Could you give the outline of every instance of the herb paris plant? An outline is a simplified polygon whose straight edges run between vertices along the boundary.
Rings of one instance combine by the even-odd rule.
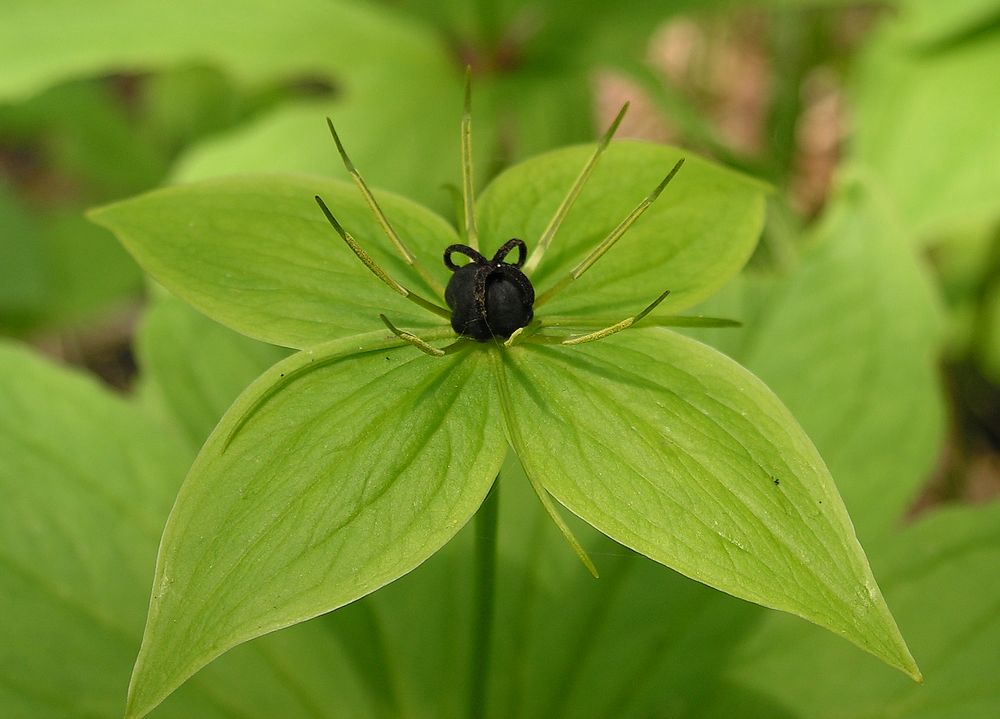
[[[620,335],[659,304],[677,311],[707,296],[739,270],[752,249],[762,221],[764,189],[752,181],[692,157],[671,189],[671,202],[652,204],[680,164],[675,149],[637,143],[609,143],[617,121],[597,147],[559,150],[508,170],[473,203],[468,102],[462,126],[465,237],[425,209],[395,196],[371,193],[335,138],[361,196],[342,182],[296,177],[239,177],[162,190],[94,212],[158,281],[214,318],[244,333],[302,351],[278,363],[249,387],[225,415],[201,451],[178,496],[163,535],[147,626],[129,694],[128,716],[142,716],[198,669],[233,645],[349,603],[413,569],[449,540],[480,506],[493,483],[510,444],[543,503],[572,541],[549,496],[612,538],[688,576],[739,597],[796,614],[832,630],[915,677],[920,675],[879,592],[832,479],[809,440],[774,395],[742,367],[712,349],[664,328],[693,320],[657,313]],[[511,237],[541,238],[519,271],[543,291],[526,326],[497,332],[489,305],[492,270],[472,279],[473,337],[456,337],[453,327],[429,324],[424,309],[452,320],[452,313],[422,296],[442,293],[440,276],[417,261],[462,243],[476,252],[480,235],[500,245]],[[324,233],[309,198],[318,193],[337,211],[326,216],[362,262],[396,292],[386,293]],[[615,322],[635,308],[636,296],[657,297],[646,311]],[[369,330],[381,314],[392,332]],[[634,201],[659,181],[658,189],[635,208]],[[548,334],[546,328],[569,329],[570,335]],[[374,239],[386,235],[393,252]],[[665,180],[654,175],[674,166]]]

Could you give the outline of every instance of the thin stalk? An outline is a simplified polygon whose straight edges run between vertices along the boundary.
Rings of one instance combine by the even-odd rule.
[[[644,324],[649,326],[670,327],[726,328],[742,327],[742,322],[733,319],[698,315],[662,315],[644,319]],[[547,316],[539,320],[539,328],[562,327],[573,329],[600,328],[613,324],[614,320],[609,318],[591,317]]]
[[[655,308],[670,294],[670,290],[666,290],[639,313],[595,332],[565,340],[561,344],[568,345],[574,345],[581,344],[602,339],[606,337],[629,328],[642,319]]]
[[[465,221],[465,232],[466,242],[469,247],[478,250],[478,238],[476,225],[474,204],[475,200],[472,152],[471,84],[472,72],[471,66],[467,66],[465,91],[464,108],[461,124],[461,155],[463,186],[463,197]]]
[[[404,341],[416,347],[426,354],[436,357],[440,357],[446,354],[445,350],[434,347],[419,337],[407,331],[399,329],[389,320],[385,314],[380,314],[379,317],[389,330],[395,335]]]
[[[478,719],[486,715],[486,698],[489,676],[492,643],[495,597],[497,541],[499,494],[499,481],[495,481],[483,504],[475,515],[475,559],[473,596],[472,653],[470,665],[470,676],[468,713],[469,719]]]
[[[629,107],[629,103],[625,102],[619,112],[601,139],[594,152],[575,180],[569,191],[540,237],[532,254],[522,269],[525,274],[530,275],[537,267],[566,216],[576,200],[617,130]]]
[[[623,220],[608,235],[596,248],[567,275],[537,298],[534,304],[536,309],[581,276],[605,254],[609,251],[628,230],[656,200],[683,165],[685,159],[681,158],[651,193]]]
[[[331,119],[327,117],[328,126],[344,165],[349,174],[384,233],[402,257],[406,263],[410,265],[439,296],[444,296],[444,287],[428,271],[418,260],[414,254],[404,243],[394,229],[375,198],[373,194],[347,153]]]
[[[595,578],[599,578],[599,574],[593,562],[582,545],[562,518],[545,488],[522,463],[522,468],[546,512],[584,566]],[[499,399],[512,446],[523,445],[515,419],[515,414],[504,365],[504,353],[499,351],[492,354]],[[563,338],[545,338],[543,335],[532,335],[531,341],[544,342],[549,339],[554,343],[561,343]]]
[[[317,195],[314,199],[322,210],[328,221],[338,234],[366,267],[377,277],[394,291],[425,309],[449,320],[452,312],[432,302],[413,292],[399,283],[377,264],[373,258],[365,251],[351,234],[345,230],[329,209],[323,200]]]

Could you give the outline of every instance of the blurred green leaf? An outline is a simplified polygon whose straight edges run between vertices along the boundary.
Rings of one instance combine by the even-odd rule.
[[[989,23],[1000,20],[1000,8],[995,0],[952,0],[948,2],[941,2],[937,0],[899,0],[900,30],[902,36],[915,45],[928,45],[957,40],[962,36],[985,28]]]
[[[942,334],[941,307],[926,269],[890,209],[871,183],[856,177],[835,194],[827,213],[807,240],[801,263],[784,279],[771,279],[748,274],[698,309],[743,320],[744,328],[691,333],[712,342],[753,371],[784,401],[820,450],[834,477],[862,541],[877,538],[898,523],[934,465],[944,434],[944,407],[937,366]]]
[[[145,391],[161,403],[196,449],[204,442],[211,430],[243,389],[265,370],[286,355],[281,349],[252,340],[225,328],[193,310],[176,298],[165,296],[156,300],[146,311],[137,335],[137,352]]]
[[[49,261],[50,281],[47,312],[52,322],[65,322],[79,320],[111,302],[138,294],[141,284],[141,272],[128,255],[109,233],[86,221],[81,212],[70,211],[51,216],[46,222],[43,236]]]
[[[324,116],[333,118],[352,158],[371,186],[400,192],[444,213],[449,209],[448,196],[442,185],[458,182],[460,170],[458,133],[461,107],[461,86],[457,74],[445,66],[415,67],[409,58],[400,63],[412,69],[407,83],[388,83],[334,100],[299,100],[286,102],[270,111],[263,112],[242,128],[203,142],[183,155],[174,173],[174,180],[185,182],[239,172],[300,172],[348,178],[324,123]],[[477,113],[474,136],[479,182],[488,177],[495,139],[488,112]],[[477,83],[475,105],[477,110],[490,100]]]
[[[913,677],[920,675],[879,591],[837,490],[818,453],[785,407],[757,378],[713,349],[667,330],[641,329],[571,349],[524,345],[503,353],[498,375],[510,440],[526,471],[575,514],[621,543],[692,578],[744,599],[795,614],[834,631]],[[555,417],[571,418],[571,423],[552,422]]]
[[[383,311],[400,326],[425,326],[442,322],[381,284],[358,260],[325,219],[312,196],[321,195],[344,226],[389,273],[415,291],[430,295],[422,280],[394,251],[355,187],[339,181],[278,175],[274,176],[242,176],[168,188],[91,212],[91,218],[115,232],[144,269],[171,291],[211,317],[249,336],[292,347],[306,347],[341,336],[379,328],[378,315]],[[379,202],[400,236],[429,270],[443,282],[446,271],[439,259],[444,248],[458,239],[453,229],[439,217],[405,198],[379,193]]]
[[[953,229],[980,225],[996,219],[1000,213],[1000,135],[996,131],[994,119],[1000,112],[1000,93],[996,92],[995,79],[1000,73],[1000,34],[994,31],[971,37],[965,42],[931,51],[916,50],[890,26],[877,35],[856,69],[854,100],[855,107],[853,157],[873,169],[899,205],[901,215],[911,232],[925,241]]]
[[[141,79],[139,86],[141,115],[138,119],[147,141],[157,143],[172,159],[174,153],[193,138],[200,138],[235,126],[258,103],[266,103],[264,98],[251,98],[241,95],[230,78],[217,68],[192,64],[168,68]]]
[[[13,334],[25,333],[39,326],[57,326],[78,322],[111,303],[137,293],[141,283],[141,272],[110,234],[86,221],[77,211],[59,211],[33,216],[11,197],[0,194],[0,213],[9,212],[5,221],[9,222],[0,251],[0,331]]]
[[[996,385],[1000,385],[1000,283],[994,282],[988,289],[983,301],[983,305],[980,309],[981,315],[976,325],[978,331],[975,335],[976,341],[972,348],[974,356],[983,372]]]
[[[837,719],[892,716],[901,719],[992,718],[1000,701],[1000,685],[996,680],[996,648],[1000,642],[1000,581],[995,570],[1000,562],[1000,503],[983,506],[945,509],[899,534],[874,556],[886,594],[926,673],[926,686],[915,686],[870,659],[853,657],[848,645],[800,623],[788,622],[778,615],[769,618],[735,657],[728,674],[736,686],[771,698],[794,716]],[[721,706],[707,716],[732,716],[733,703],[721,692],[716,702]],[[740,716],[772,718],[770,711],[753,713],[740,701]]]
[[[353,155],[375,186],[388,187],[442,207],[445,196],[438,187],[457,175],[457,125],[461,104],[459,67],[431,29],[374,4],[345,0],[294,0],[279,7],[264,1],[214,3],[210,12],[196,2],[164,4],[151,0],[100,0],[87,16],[61,26],[61,33],[51,33],[52,18],[73,11],[71,4],[59,0],[43,8],[20,0],[5,10],[0,29],[0,64],[6,68],[0,83],[0,97],[21,97],[68,77],[105,72],[145,72],[195,63],[220,70],[242,86],[259,89],[290,83],[327,85],[338,97],[338,101],[293,101],[231,137],[220,136],[185,162],[179,176],[186,180],[235,172],[284,170],[343,174],[331,147],[328,153],[322,115],[334,114],[350,145],[358,145]],[[486,113],[479,124],[480,148],[492,148]]]
[[[35,193],[44,198],[64,201],[92,197],[94,192],[126,191],[155,179],[163,172],[165,161],[133,131],[132,121],[127,112],[124,88],[111,81],[88,79],[71,80],[46,89],[18,103],[0,103],[0,136],[4,145],[19,148],[28,167],[20,179]]]
[[[753,250],[763,222],[765,185],[690,155],[684,166],[660,197],[598,264],[545,306],[544,313],[609,316],[634,314],[668,288],[671,292],[659,311],[681,310],[711,294],[740,270]],[[674,148],[639,142],[618,142],[610,144],[531,279],[538,291],[544,291],[568,274],[592,249],[652,191],[684,153]],[[479,201],[479,233],[487,250],[513,237],[522,238],[531,250],[592,152],[593,146],[577,146],[539,155],[504,172],[486,189]]]
[[[80,13],[77,5],[67,0],[54,0],[43,5],[25,0],[5,2],[0,30],[0,65],[6,69],[0,79],[0,98],[24,97],[65,78],[124,70],[147,70],[194,60],[219,66],[244,83],[267,83],[292,77],[333,74],[348,81],[350,89],[362,88],[366,82],[387,73],[392,55],[421,57],[435,52],[425,40],[426,31],[372,5],[344,0],[289,0],[279,6],[264,0],[222,0],[209,6],[188,0],[166,4],[152,0],[99,0],[88,5],[88,13]]]
[[[38,313],[46,300],[45,294],[47,287],[42,249],[34,239],[38,231],[36,222],[14,193],[10,192],[5,183],[0,182],[0,280],[0,332],[10,332],[23,324],[26,318]]]

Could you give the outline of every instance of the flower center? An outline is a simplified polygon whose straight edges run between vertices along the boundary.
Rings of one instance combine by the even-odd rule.
[[[521,270],[527,255],[526,244],[518,239],[511,239],[498,249],[493,258],[489,260],[473,248],[459,244],[449,246],[444,252],[444,263],[453,273],[445,292],[445,299],[452,312],[451,325],[457,334],[483,342],[496,338],[507,339],[518,329],[527,326],[533,317],[534,289],[529,279]],[[466,255],[472,261],[462,266],[456,265],[451,258],[454,253]],[[505,258],[516,246],[519,256],[515,263],[506,263]]]

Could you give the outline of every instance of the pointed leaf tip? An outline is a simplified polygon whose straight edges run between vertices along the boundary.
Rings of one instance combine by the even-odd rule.
[[[528,475],[539,477],[544,488],[574,513],[615,540],[690,577],[738,597],[803,617],[844,637],[919,681],[920,673],[879,590],[829,472],[804,432],[772,393],[745,369],[715,350],[664,329],[638,327],[628,333],[568,349],[557,345],[520,344],[506,351],[503,366],[513,408],[505,413],[509,435]],[[572,416],[572,424],[556,420]]]
[[[494,388],[484,353],[470,352],[430,360],[381,331],[321,345],[283,360],[257,380],[235,403],[204,446],[181,489],[163,535],[145,635],[136,664],[128,706],[129,718],[143,716],[204,665],[235,645],[339,607],[377,589],[413,569],[447,542],[478,509],[496,476],[506,452]],[[223,453],[223,443],[236,423],[243,424]]]

